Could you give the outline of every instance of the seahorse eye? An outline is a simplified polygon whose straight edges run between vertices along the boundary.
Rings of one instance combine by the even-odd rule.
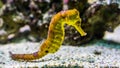
[[[79,20],[75,23],[75,25],[80,26],[81,26],[81,24]]]

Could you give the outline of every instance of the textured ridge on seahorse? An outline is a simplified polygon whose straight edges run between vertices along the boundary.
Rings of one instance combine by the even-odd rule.
[[[87,34],[82,30],[81,25],[81,20],[79,16],[79,12],[75,9],[70,10],[62,11],[53,16],[52,20],[51,20],[49,28],[48,33],[47,39],[41,44],[41,46],[38,51],[30,54],[12,54],[10,51],[11,58],[15,60],[28,60],[26,61],[38,59],[44,56],[49,53],[53,53],[57,51],[60,47],[61,46],[64,39],[64,33],[65,35],[64,26],[65,24],[73,26],[81,35],[81,36],[85,36]]]

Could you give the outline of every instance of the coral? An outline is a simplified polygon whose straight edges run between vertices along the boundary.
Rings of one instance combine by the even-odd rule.
[[[120,11],[119,13],[120,9],[118,8],[118,4],[114,3],[113,4],[107,5],[97,5],[91,8],[89,8],[89,11],[88,9],[85,16],[86,18],[86,22],[88,23],[85,23],[90,25],[90,27],[85,29],[83,28],[88,34],[89,37],[86,38],[95,39],[102,39],[104,35],[105,30],[106,31],[113,32],[113,31],[120,23],[118,21],[120,20],[118,19],[120,15]],[[83,25],[83,27],[86,27],[86,25]]]
[[[52,16],[63,9],[64,10],[71,9],[75,8],[76,9],[80,12],[80,16],[82,20],[82,22],[81,26],[88,34],[87,36],[83,37],[82,38],[76,30],[72,27],[65,25],[65,42],[64,40],[63,44],[77,45],[86,43],[93,39],[102,39],[103,35],[104,35],[104,31],[110,31],[112,32],[117,25],[118,25],[120,20],[119,18],[120,14],[118,6],[118,4],[116,3],[111,2],[110,4],[102,3],[102,0],[100,3],[96,2],[90,5],[88,2],[88,0],[63,0],[65,1],[60,0],[54,1],[56,0],[48,0],[50,1],[42,0],[21,0],[11,0],[13,1],[5,0],[1,0],[0,3],[1,10],[0,11],[0,19],[3,20],[3,24],[1,24],[0,29],[1,34],[0,35],[0,43],[6,43],[15,41],[21,37],[23,38],[21,39],[26,39],[27,41],[38,42],[46,38],[47,36],[48,27],[50,23],[49,23],[51,19]],[[20,32],[20,29],[24,27],[26,25],[27,25],[30,27],[30,31],[28,31]],[[67,9],[64,9],[64,5],[67,5]],[[11,36],[12,34],[12,38]],[[19,41],[21,41],[20,39]],[[96,26],[98,27],[95,27]],[[73,41],[74,40],[76,41]]]
[[[54,13],[59,11],[62,10],[62,2],[61,0],[57,1],[50,0],[49,2],[48,2],[44,0],[38,1],[40,0],[34,0],[36,1],[30,0],[32,1],[28,0],[29,1],[21,0],[11,0],[13,1],[5,0],[1,0],[0,3],[0,8],[1,6],[0,10],[1,14],[0,12],[0,17],[3,21],[4,23],[0,28],[0,30],[5,30],[3,31],[7,34],[0,35],[0,43],[7,43],[12,41],[10,40],[15,40],[20,38],[18,37],[25,37],[26,40],[33,41],[41,41],[41,39],[45,38],[47,34],[48,27],[45,27],[48,26],[50,21],[47,21],[47,18],[45,24],[42,22],[44,22],[43,18],[45,13],[46,14],[49,10],[53,10]],[[27,25],[29,26],[31,30],[28,32],[24,31],[26,32],[19,32],[20,29],[24,26]],[[9,40],[8,36],[11,34],[14,34],[15,36]],[[40,31],[43,31],[45,28],[44,34],[43,32],[41,33]],[[35,39],[34,40],[32,39],[31,38],[31,37]],[[38,24],[43,24],[41,25]],[[27,33],[28,35],[25,34]],[[51,15],[51,12],[50,13]],[[47,22],[47,25],[46,24]]]

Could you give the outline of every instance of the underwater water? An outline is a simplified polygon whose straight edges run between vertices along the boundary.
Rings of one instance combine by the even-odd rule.
[[[120,0],[0,0],[0,68],[14,68],[12,67],[18,68],[22,67],[25,68],[29,67],[48,68],[120,68],[120,15]],[[34,52],[38,51],[40,46],[42,46],[42,42],[44,42],[47,37],[50,37],[41,49],[47,53],[49,53],[48,54],[36,60],[30,61],[22,61],[14,60],[15,56],[16,55],[11,56],[10,51],[14,54],[21,54],[23,55],[18,56],[23,58],[24,54],[28,54],[33,53],[34,59],[38,53],[39,52],[35,53]],[[49,46],[55,44],[62,44],[61,48],[60,46],[61,45],[55,45],[55,47]],[[46,46],[48,46],[53,47],[52,48],[51,50]],[[63,27],[62,28],[63,24],[64,23],[68,24]],[[49,45],[48,45],[50,40],[51,41],[53,42]],[[55,53],[50,53],[48,52],[53,52],[56,51]],[[71,25],[74,26],[74,27],[73,27],[67,25]],[[59,47],[58,51],[55,50]],[[45,51],[45,49],[49,50],[49,51]],[[52,24],[50,28],[50,26],[51,22]],[[71,10],[73,11],[69,11],[69,9]],[[77,27],[76,26],[79,26],[79,28]],[[76,31],[74,28],[75,27]],[[65,32],[65,37],[64,35]]]

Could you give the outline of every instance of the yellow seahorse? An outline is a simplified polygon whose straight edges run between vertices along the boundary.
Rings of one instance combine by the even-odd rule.
[[[87,34],[82,30],[81,25],[81,18],[79,16],[79,12],[75,9],[70,10],[62,11],[53,16],[53,17],[50,23],[48,34],[47,38],[41,45],[41,46],[38,51],[30,54],[12,54],[10,51],[10,54],[12,58],[12,59],[17,60],[26,60],[28,61],[38,59],[44,56],[49,53],[53,53],[57,51],[60,47],[61,46],[64,39],[65,29],[64,30],[64,25],[67,24],[71,26],[75,27],[75,29],[82,35],[80,36],[84,36]]]

